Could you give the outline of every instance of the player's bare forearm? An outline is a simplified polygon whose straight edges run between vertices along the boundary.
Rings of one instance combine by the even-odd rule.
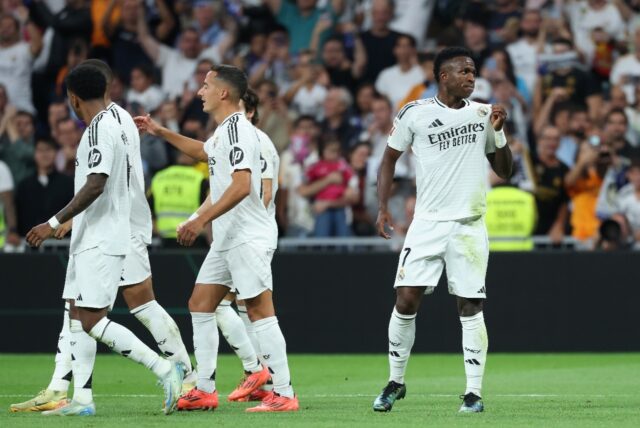
[[[87,181],[85,184],[78,192],[69,203],[69,204],[56,214],[56,218],[60,223],[64,223],[76,216],[90,206],[103,192],[108,176],[104,174],[91,174],[87,177]]]
[[[262,179],[263,198],[263,203],[265,207],[268,207],[270,202],[273,198],[272,191],[272,179],[270,179],[264,178],[266,179]]]
[[[208,159],[206,152],[204,150],[204,143],[200,141],[179,134],[165,127],[161,127],[157,132],[160,137],[164,139],[176,148],[182,152],[195,159],[206,162]]]
[[[491,166],[494,172],[502,179],[507,180],[511,177],[512,173],[513,165],[512,153],[508,145],[506,145],[502,148],[499,148],[493,153],[488,156]]]
[[[388,201],[391,195],[391,190],[393,182],[393,178],[395,173],[395,166],[399,158],[403,152],[387,147],[386,147],[378,174],[377,187],[379,203],[379,211],[387,212]]]
[[[231,185],[227,188],[220,198],[203,212],[199,214],[205,224],[214,220],[229,211],[242,201],[246,197],[250,194],[251,186],[251,172],[247,170],[233,172]]]

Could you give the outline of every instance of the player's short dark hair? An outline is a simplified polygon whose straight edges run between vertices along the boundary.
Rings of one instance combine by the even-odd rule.
[[[100,99],[104,98],[106,87],[106,77],[98,68],[88,65],[79,65],[68,74],[65,80],[66,86],[68,90],[84,101]]]
[[[216,79],[222,80],[231,85],[238,100],[242,99],[248,88],[247,77],[245,73],[240,69],[234,66],[222,64],[212,66],[212,71],[216,73]]]
[[[246,113],[253,113],[251,121],[252,124],[256,125],[259,121],[258,106],[260,101],[257,93],[250,88],[247,88],[246,92],[242,98],[245,108]]]
[[[439,78],[440,71],[443,65],[447,62],[455,58],[461,57],[465,57],[472,58],[471,52],[467,49],[463,47],[448,47],[445,48],[437,54],[434,60],[434,75],[436,82],[439,82]]]
[[[92,66],[100,70],[104,75],[108,85],[114,80],[114,74],[112,70],[109,65],[105,62],[99,59],[95,58],[91,58],[84,61],[79,65],[87,65]]]

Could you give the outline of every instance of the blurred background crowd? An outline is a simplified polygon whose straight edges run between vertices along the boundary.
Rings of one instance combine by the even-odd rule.
[[[509,114],[506,129],[516,168],[509,183],[490,173],[487,177],[488,205],[487,223],[491,236],[497,238],[494,249],[530,249],[535,235],[552,247],[570,238],[578,248],[626,248],[640,238],[640,4],[638,0],[196,0],[0,0],[0,246],[19,247],[29,228],[56,213],[72,196],[76,150],[84,127],[68,108],[64,79],[68,71],[86,58],[107,60],[116,74],[110,97],[134,115],[150,114],[170,129],[204,141],[217,125],[203,112],[197,91],[211,65],[223,62],[243,68],[260,99],[259,126],[271,137],[281,157],[276,215],[282,237],[374,236],[377,210],[376,173],[395,114],[405,103],[437,94],[432,68],[435,54],[444,46],[466,46],[472,53],[478,72],[474,101],[505,104]],[[172,239],[172,224],[188,216],[207,194],[207,169],[155,137],[144,134],[141,146],[150,203],[156,220],[156,234],[168,242]],[[415,202],[415,170],[412,154],[404,154],[397,167],[391,207],[396,235],[403,235],[412,219]]]

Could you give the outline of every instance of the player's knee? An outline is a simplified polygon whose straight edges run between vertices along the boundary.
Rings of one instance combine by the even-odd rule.
[[[188,300],[188,307],[190,312],[213,312],[213,308],[211,306],[210,302],[204,301],[193,296]]]
[[[483,310],[483,299],[472,299],[460,298],[459,305],[459,315],[462,317],[468,317],[473,316],[477,314]]]
[[[420,303],[420,298],[415,296],[413,293],[409,293],[397,292],[396,305],[395,304],[396,309],[400,314],[407,315],[412,315],[417,313]]]

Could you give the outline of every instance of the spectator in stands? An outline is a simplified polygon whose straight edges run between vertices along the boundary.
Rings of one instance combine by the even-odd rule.
[[[213,63],[207,59],[202,59],[198,61],[192,77],[184,87],[179,106],[182,113],[182,121],[193,119],[199,120],[205,127],[209,119],[209,115],[202,110],[202,102],[201,98],[197,96],[197,91],[201,88],[207,73],[211,70]]]
[[[314,62],[312,52],[307,50],[299,53],[293,73],[294,80],[282,97],[289,104],[291,109],[300,115],[310,115],[319,120],[323,117],[322,106],[327,95],[326,86],[317,82],[321,72],[321,67]]]
[[[257,85],[256,90],[260,100],[259,106],[260,128],[270,136],[279,153],[283,151],[289,143],[289,133],[290,123],[287,110],[286,105],[277,95],[277,87],[273,81],[266,80],[261,82]]]
[[[563,88],[567,91],[568,99],[575,104],[584,105],[588,106],[589,116],[592,120],[598,120],[601,109],[602,97],[600,89],[590,74],[584,71],[572,61],[564,61],[554,65],[552,70],[544,71],[538,83],[534,96],[534,114],[538,114],[542,105],[553,89],[558,87]],[[567,54],[573,51],[573,42],[568,39],[561,38],[554,40],[552,48],[554,54],[558,55],[563,54]]]
[[[23,111],[18,111],[9,121],[5,133],[0,138],[0,160],[3,160],[11,170],[14,182],[19,183],[20,180],[33,173],[34,169],[33,158],[35,129],[34,118],[30,113]]]
[[[309,236],[314,228],[314,221],[308,199],[298,192],[298,188],[303,184],[304,172],[308,167],[318,161],[318,144],[320,132],[320,126],[312,116],[299,116],[294,123],[288,148],[281,153],[280,179],[280,186],[277,198],[285,203],[276,204],[278,223],[289,237],[302,237]]]
[[[77,122],[69,117],[67,117],[59,120],[56,124],[54,135],[60,149],[57,154],[56,159],[56,169],[64,175],[73,176],[75,169],[76,156],[77,150],[82,134],[81,130]]]
[[[547,236],[556,244],[561,242],[564,236],[568,215],[568,203],[569,199],[565,187],[565,177],[570,170],[557,156],[557,151],[560,144],[561,133],[558,128],[548,126],[540,134],[537,141],[537,155],[533,159],[534,181],[534,194],[537,208],[538,220],[533,234]]]
[[[634,37],[633,42],[633,50],[626,55],[619,57],[614,64],[610,74],[610,83],[614,85],[622,85],[628,100],[631,104],[635,104],[637,100],[636,95],[636,89],[640,84],[640,25],[638,25],[633,33]]]
[[[267,44],[267,32],[251,32],[248,47],[245,51],[240,51],[233,61],[234,65],[244,70],[248,71],[253,69],[255,65],[259,63],[265,53]]]
[[[357,42],[356,46],[360,46],[360,48],[356,48],[356,57],[353,62],[347,57],[343,39],[339,36],[333,36],[328,38],[322,48],[322,61],[329,78],[329,82],[331,86],[340,86],[348,88],[351,93],[355,92],[357,79],[358,80],[363,72],[366,59],[363,54],[361,44]]]
[[[489,42],[491,46],[502,46],[514,42],[517,37],[518,30],[520,25],[520,20],[522,13],[519,0],[496,0],[490,14],[487,26],[489,38]]]
[[[324,135],[330,135],[336,138],[340,141],[343,152],[348,152],[353,145],[358,141],[360,130],[353,125],[350,118],[350,110],[352,106],[353,99],[349,92],[346,88],[337,87],[332,88],[328,91],[323,104],[323,112],[324,120],[322,123],[322,131]]]
[[[110,58],[110,63],[114,73],[120,77],[125,85],[129,84],[132,68],[138,65],[153,65],[152,59],[145,53],[138,37],[138,15],[140,11],[138,0],[122,0],[119,17],[115,12],[118,0],[110,0],[103,16],[101,24],[104,33],[111,43]],[[160,15],[162,20],[155,33],[156,38],[161,39],[174,27],[175,23],[170,14],[164,12]]]
[[[402,34],[390,29],[389,25],[394,15],[394,8],[392,0],[372,0],[371,5],[371,28],[361,34],[361,38],[366,56],[366,65],[362,79],[366,82],[375,82],[378,76],[382,70],[391,67],[396,63],[396,59],[394,55],[394,50],[398,37]]]
[[[152,209],[154,233],[161,237],[163,246],[178,247],[176,239],[177,233],[177,226],[188,219],[190,215],[198,209],[207,196],[208,190],[208,180],[199,170],[195,168],[196,160],[179,151],[175,164],[157,172],[153,178],[149,192],[149,203]],[[199,246],[207,246],[206,240],[202,237],[198,239]]]
[[[22,41],[20,35],[20,21],[15,17],[7,13],[0,15],[0,82],[8,92],[8,101],[17,108],[35,114],[35,109],[32,101],[31,82],[32,65],[34,60],[39,54],[42,48],[42,40],[41,33],[29,19],[29,10],[22,5],[18,10],[29,35],[29,43]]]
[[[290,78],[288,69],[292,64],[292,58],[289,53],[289,45],[290,41],[286,28],[282,27],[276,27],[268,34],[267,38],[266,47],[262,55],[254,64],[251,68],[247,69],[250,86],[256,86],[265,79],[273,81],[279,88],[286,89],[293,79]]]
[[[578,156],[575,164],[569,171],[565,177],[565,185],[572,202],[572,209],[570,220],[573,237],[585,242],[590,247],[590,242],[596,235],[600,222],[596,214],[597,201],[604,175],[611,161],[610,152],[601,144],[602,138],[598,130],[592,130],[585,141],[580,144],[578,151]]]
[[[14,183],[9,169],[4,162],[0,161],[0,249],[4,247],[7,243],[12,246],[16,246],[20,244],[20,237],[17,231],[16,214],[13,191],[14,189]]]
[[[315,215],[314,237],[325,237],[336,236],[343,237],[351,235],[347,213],[347,207],[357,202],[357,179],[346,160],[341,156],[341,141],[332,139],[321,142],[319,150],[320,160],[309,167],[305,173],[306,182],[298,190],[302,196],[313,198],[313,211]]]
[[[174,99],[180,96],[184,90],[184,86],[190,79],[196,67],[201,48],[198,31],[193,28],[187,28],[179,35],[178,49],[159,43],[150,33],[145,18],[144,8],[140,4],[138,12],[138,38],[145,52],[162,71],[162,91],[169,97]],[[220,62],[220,57],[211,59],[215,62]]]
[[[221,26],[223,10],[223,6],[220,2],[216,2],[212,0],[197,0],[193,2],[193,10],[194,26],[200,35],[200,43],[205,46],[219,45],[230,34]]]
[[[569,115],[569,134],[563,136],[558,152],[558,158],[570,168],[574,167],[578,154],[579,146],[585,139],[588,132],[590,131],[591,125],[586,107],[579,105],[572,105]]]
[[[431,19],[434,6],[436,2],[432,0],[394,0],[395,7],[393,9],[393,18],[389,25],[391,29],[403,33],[411,34],[416,41],[418,47],[422,48],[427,31],[427,29],[432,21]]]
[[[615,211],[613,218],[622,224],[626,235],[631,237],[633,241],[640,242],[640,159],[633,158],[629,167],[626,172],[629,183],[622,188],[617,195],[615,203]]]
[[[424,80],[410,89],[407,95],[399,104],[399,106],[403,106],[410,102],[420,99],[424,99],[432,97],[437,94],[437,84],[435,81],[433,69],[435,55],[427,53],[428,54],[419,54],[418,57],[419,63],[423,70]]]
[[[615,251],[627,248],[628,246],[624,240],[624,236],[625,236],[622,225],[618,221],[611,219],[607,219],[602,222],[598,230],[598,239],[595,245],[595,249],[605,251]]]
[[[367,142],[358,142],[352,149],[349,155],[349,164],[354,173],[357,178],[358,200],[352,207],[353,215],[352,231],[355,236],[371,236],[375,235],[375,219],[367,212],[365,198],[370,197],[366,187],[368,186],[367,173],[367,164],[371,154],[371,145]],[[373,198],[377,199],[375,193]]]
[[[59,173],[55,167],[55,160],[58,147],[53,141],[46,139],[38,139],[35,144],[34,160],[36,167],[36,172],[22,180],[17,186],[16,199],[16,206],[18,217],[17,225],[20,236],[24,237],[34,224],[39,224],[46,221],[69,203],[74,194],[74,185],[72,177]]]
[[[66,96],[66,90],[65,81],[66,77],[70,71],[82,62],[88,59],[89,51],[88,43],[82,39],[75,39],[71,41],[67,54],[67,57],[65,65],[59,69],[55,79],[54,94],[54,98],[62,98]]]
[[[320,8],[317,6],[318,0],[297,0],[294,2],[289,2],[285,0],[265,0],[278,21],[287,28],[290,37],[291,43],[289,47],[291,54],[296,54],[304,50],[311,48],[311,41],[312,35],[317,25],[323,28],[318,41],[318,46],[323,45],[324,41],[329,35],[337,20],[337,16],[342,12],[343,6],[343,0],[332,0],[328,2],[326,7]]]
[[[513,65],[515,75],[519,76],[524,80],[529,94],[533,94],[535,89],[535,84],[538,77],[538,54],[543,47],[540,46],[539,37],[540,29],[542,22],[542,17],[540,11],[535,9],[529,9],[524,12],[520,21],[520,29],[521,37],[515,42],[508,44],[506,48],[511,58]]]
[[[372,106],[373,100],[377,93],[373,84],[371,83],[362,83],[356,91],[354,110],[355,108],[355,113],[353,120],[354,125],[362,129],[368,129],[373,121]]]
[[[47,122],[48,130],[51,136],[57,142],[57,125],[60,120],[65,119],[69,117],[69,107],[66,101],[62,100],[58,101],[55,100],[49,104]]]
[[[396,65],[386,68],[379,74],[375,84],[376,89],[379,93],[388,97],[392,103],[394,111],[402,107],[401,102],[408,94],[414,86],[424,81],[425,77],[423,70],[418,63],[416,49],[416,41],[412,36],[406,35],[401,35],[397,38],[393,53],[397,61]]]
[[[160,87],[153,82],[153,71],[151,67],[146,65],[136,65],[131,72],[131,85],[126,98],[128,104],[138,103],[144,111],[150,113],[155,111],[161,105],[165,98],[165,96]]]
[[[487,25],[488,17],[483,5],[480,3],[472,3],[472,7],[466,12],[463,25],[464,44],[470,51],[476,66],[476,70],[481,70],[485,60],[490,56],[491,52],[488,41]]]

